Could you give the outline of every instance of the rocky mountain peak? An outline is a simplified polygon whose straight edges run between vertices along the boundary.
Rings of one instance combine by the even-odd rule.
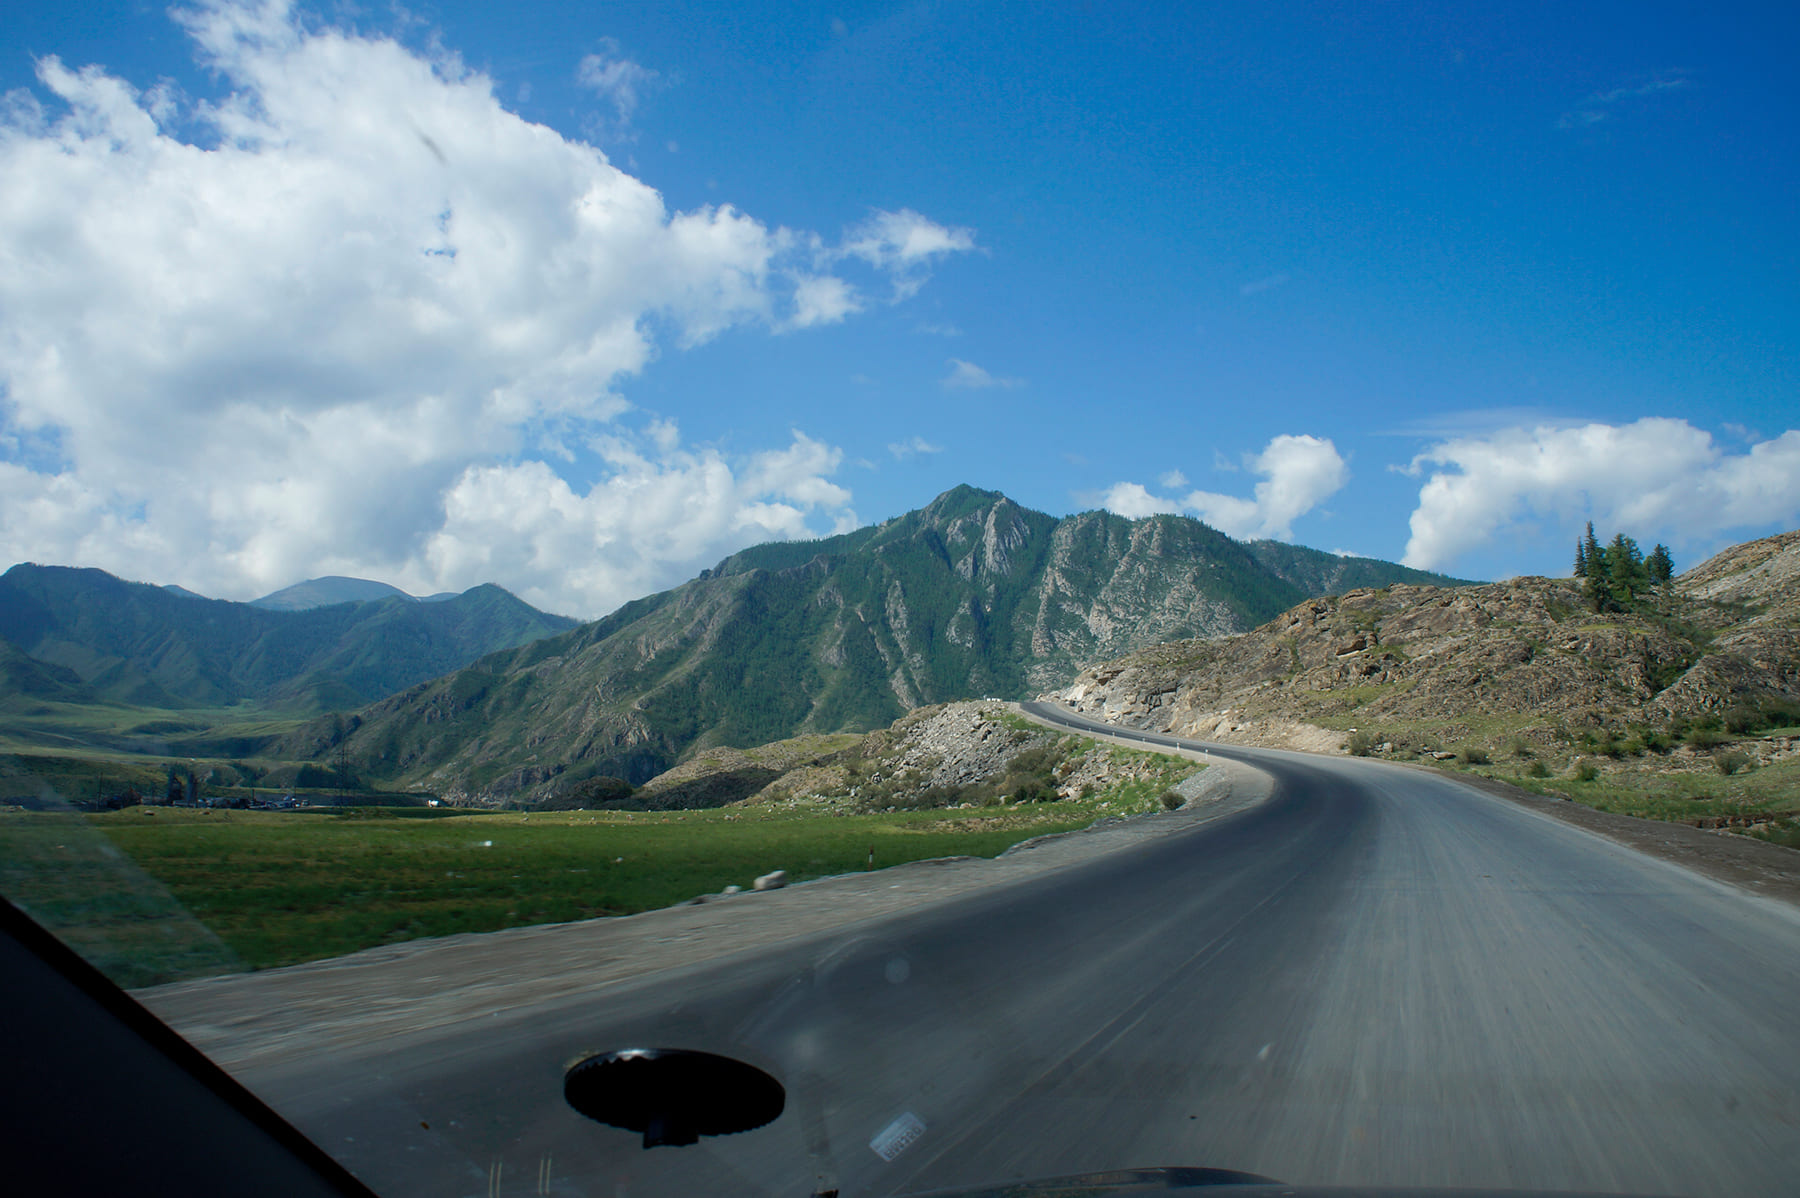
[[[947,532],[953,523],[1001,502],[1011,504],[1010,500],[1001,492],[980,489],[966,484],[960,484],[941,493],[917,513],[922,524]]]

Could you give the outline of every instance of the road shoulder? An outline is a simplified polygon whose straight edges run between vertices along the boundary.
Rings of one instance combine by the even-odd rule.
[[[1646,819],[1599,810],[1571,800],[1541,795],[1504,782],[1479,775],[1432,771],[1486,793],[1584,829],[1631,848],[1759,896],[1800,905],[1800,852],[1735,833],[1700,829],[1681,823]]]

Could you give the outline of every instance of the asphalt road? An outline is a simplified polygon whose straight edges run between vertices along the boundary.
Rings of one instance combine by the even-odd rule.
[[[1367,1183],[1731,1195],[1800,1193],[1800,1053],[1793,1027],[1800,988],[1800,915],[1430,773],[1366,761],[1206,746],[1275,775],[1274,797],[1253,809],[1021,883],[731,964],[696,967],[519,1009],[363,1052],[283,1064],[245,1079],[382,1194],[805,1194],[836,1184],[848,1197],[1135,1165],[1206,1165],[1253,1171],[1296,1183]],[[581,1120],[560,1099],[561,1066],[585,1050],[656,1044],[712,1049],[763,1064],[788,1084],[788,1111],[766,1128],[681,1149],[642,1150],[634,1136]],[[890,1162],[869,1147],[882,1130],[910,1115],[924,1130]]]

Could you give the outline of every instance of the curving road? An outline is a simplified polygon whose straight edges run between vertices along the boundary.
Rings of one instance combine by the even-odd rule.
[[[339,1054],[245,1079],[383,1194],[773,1194],[884,1194],[1129,1165],[1190,1164],[1249,1170],[1292,1182],[1472,1186],[1729,1195],[1793,1193],[1800,1184],[1800,1057],[1792,1025],[1800,981],[1800,921],[1793,908],[1746,895],[1431,773],[1365,761],[1184,743],[1271,773],[1275,793],[1258,807],[1021,883],[738,962],[686,969],[490,1017],[349,1058]],[[633,1137],[581,1121],[560,1102],[560,1066],[581,1050],[666,1042],[731,1053],[767,1065],[789,1084],[789,1110],[768,1128],[683,1149],[641,1150]],[[925,1130],[890,1162],[868,1146],[880,1131],[910,1114]],[[1030,705],[1040,717],[1087,724],[1061,709]]]

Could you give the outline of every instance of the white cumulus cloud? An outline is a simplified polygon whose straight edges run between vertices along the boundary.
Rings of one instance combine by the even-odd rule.
[[[849,492],[828,480],[841,461],[841,452],[796,432],[788,448],[760,453],[735,466],[715,450],[685,450],[666,440],[652,455],[633,440],[609,437],[598,447],[609,462],[609,474],[586,490],[577,490],[543,461],[468,466],[444,495],[445,520],[424,543],[420,556],[431,578],[507,578],[526,600],[556,610],[578,595],[584,612],[605,612],[632,598],[674,584],[687,570],[671,571],[673,563],[711,563],[746,544],[819,534],[807,524],[807,515],[820,510],[833,515],[832,533],[857,526]]]
[[[863,305],[836,262],[913,289],[940,256],[973,248],[973,236],[909,212],[875,214],[834,250],[815,235],[773,228],[727,204],[677,211],[595,148],[507,111],[489,79],[448,54],[300,19],[284,1],[213,2],[177,12],[202,62],[225,82],[222,100],[181,108],[165,88],[143,91],[101,69],[40,60],[37,90],[0,107],[0,557],[93,565],[226,597],[247,597],[317,573],[367,574],[430,591],[496,580],[556,609],[589,616],[747,542],[853,523],[849,494],[829,481],[838,454],[797,432],[789,448],[733,455],[682,448],[672,426],[631,432],[616,387],[668,349],[697,345],[736,325],[780,331],[844,320]],[[609,47],[579,71],[626,118],[649,78]]]
[[[1290,539],[1293,522],[1342,488],[1349,479],[1348,465],[1330,440],[1307,435],[1282,434],[1273,438],[1260,454],[1245,456],[1245,467],[1260,478],[1250,499],[1194,489],[1180,498],[1154,495],[1140,484],[1129,482],[1116,483],[1103,497],[1103,507],[1129,518],[1176,513],[1190,513],[1230,536],[1240,539]],[[1185,480],[1178,470],[1163,475],[1163,486],[1185,485]]]
[[[1667,536],[1679,544],[1710,540],[1726,532],[1800,518],[1800,430],[1791,430],[1740,453],[1726,453],[1708,432],[1676,418],[1644,418],[1629,424],[1521,427],[1438,443],[1412,460],[1411,472],[1429,472],[1410,520],[1411,534],[1403,562],[1423,568],[1443,568],[1513,524],[1533,518],[1552,518],[1566,523],[1590,516],[1599,527],[1624,532],[1641,540]]]
[[[1128,519],[1137,519],[1160,514],[1180,514],[1184,509],[1179,501],[1151,494],[1141,483],[1121,482],[1114,485],[1106,491],[1101,500],[1102,507]]]

